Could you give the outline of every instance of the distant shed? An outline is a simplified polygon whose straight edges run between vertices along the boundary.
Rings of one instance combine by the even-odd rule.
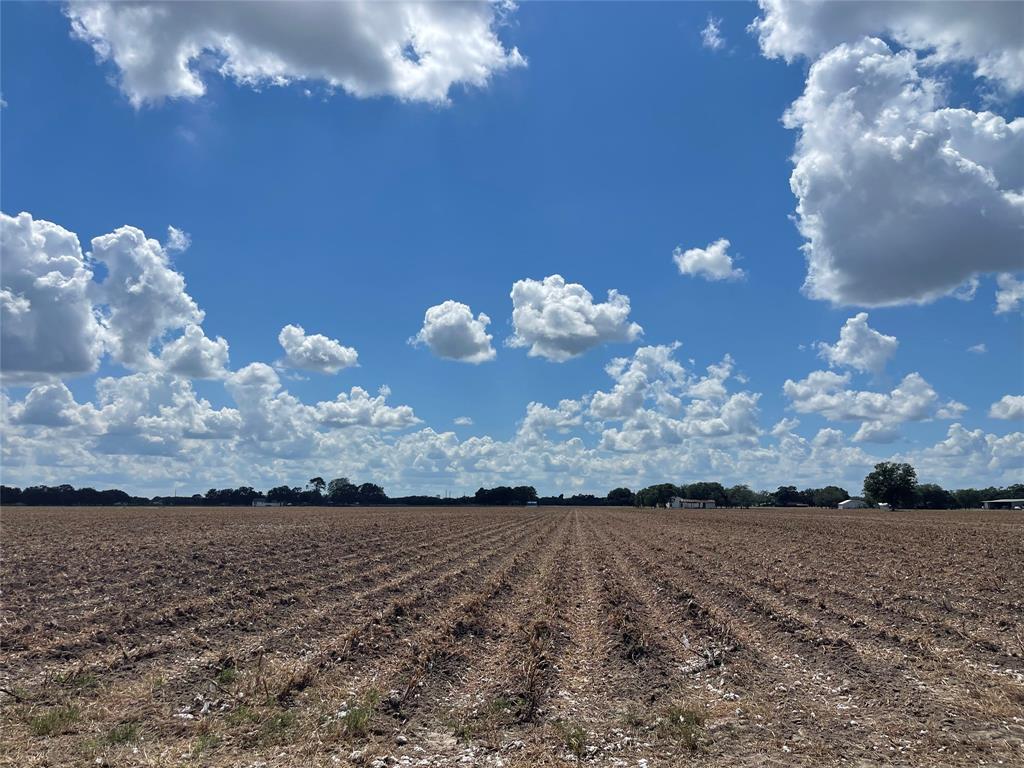
[[[277,501],[270,501],[263,499],[255,499],[251,502],[253,507],[277,507],[284,506],[283,502]]]
[[[983,502],[984,509],[1024,509],[1024,498],[1012,499],[1008,498],[1006,499],[999,499],[987,500]]]
[[[703,500],[691,499],[686,499],[679,497],[671,497],[667,507],[672,508],[701,509],[714,509],[716,505],[715,501],[707,499]]]
[[[854,497],[841,502],[837,505],[841,509],[860,509],[869,507],[868,503],[863,499],[861,498]]]

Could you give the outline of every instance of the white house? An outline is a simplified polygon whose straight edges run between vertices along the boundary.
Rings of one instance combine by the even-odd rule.
[[[673,496],[668,503],[669,508],[704,509],[714,509],[716,505],[714,500],[703,500],[687,499]]]
[[[251,502],[253,507],[275,507],[284,506],[283,502],[275,501],[270,501],[263,499],[255,499]]]
[[[839,503],[838,506],[841,509],[859,509],[866,508],[869,506],[865,500],[858,497],[845,500]]]

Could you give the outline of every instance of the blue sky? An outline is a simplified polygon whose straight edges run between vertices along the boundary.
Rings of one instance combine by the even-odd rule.
[[[481,484],[530,482],[544,492],[605,491],[615,484],[714,479],[764,486],[842,482],[855,487],[870,461],[895,456],[917,461],[922,477],[958,486],[1009,481],[1024,465],[1024,440],[1014,419],[989,416],[992,404],[1024,392],[1024,325],[1014,291],[1022,267],[1020,181],[996,166],[1021,158],[1020,92],[1011,73],[980,76],[986,50],[913,70],[913,77],[941,83],[943,104],[906,108],[908,126],[947,105],[991,113],[1011,127],[989,169],[999,180],[965,201],[924,201],[898,222],[843,219],[857,204],[819,210],[837,243],[884,235],[892,270],[856,272],[872,257],[851,247],[845,273],[869,292],[829,288],[831,300],[801,289],[809,272],[790,183],[798,137],[833,130],[818,105],[801,127],[785,126],[782,114],[804,93],[811,65],[842,65],[825,32],[819,50],[773,52],[789,44],[746,30],[753,19],[787,11],[744,4],[524,4],[502,16],[484,8],[484,33],[525,57],[525,66],[496,66],[482,85],[452,77],[445,102],[386,92],[366,97],[316,77],[291,76],[289,85],[244,82],[213,70],[230,56],[221,51],[193,65],[206,91],[198,97],[169,92],[134,105],[129,73],[70,32],[80,6],[6,2],[2,7],[2,207],[10,217],[23,212],[77,234],[94,283],[103,283],[108,265],[88,254],[90,240],[129,225],[166,244],[169,224],[189,234],[189,248],[165,253],[167,272],[182,275],[207,339],[224,338],[231,361],[214,377],[188,377],[107,349],[97,355],[95,372],[35,371],[22,359],[5,361],[4,483],[116,484],[142,492],[236,484],[302,484],[311,474],[379,479],[390,492],[471,491]],[[358,385],[373,396],[387,385],[389,406],[408,405],[417,420],[333,426],[306,412],[305,451],[259,434],[251,412],[214,440],[165,423],[112,421],[97,394],[96,380],[148,375],[154,418],[179,378],[215,411],[240,408],[228,379],[252,364],[270,365],[295,401],[312,407]],[[632,341],[610,339],[560,363],[505,344],[514,333],[512,283],[557,275],[585,287],[599,305],[613,289],[629,298],[628,320],[644,328]],[[882,416],[884,441],[862,439],[863,416],[840,418],[844,405],[796,404],[783,385],[822,370],[847,378],[841,391],[889,394],[916,371],[933,391],[933,403]],[[604,366],[643,347],[678,343],[672,355],[684,368],[668,387],[679,402],[664,400],[649,371],[643,413],[615,421],[597,418],[590,397],[615,385]],[[429,344],[411,345],[428,309],[448,299],[488,316],[494,359],[476,364],[439,357]],[[822,358],[816,343],[836,344],[843,324],[865,310],[871,332],[897,338],[899,346],[872,370]],[[278,333],[289,323],[358,351],[358,365],[330,373],[285,363]],[[721,237],[740,279],[711,279],[708,272],[680,273],[672,250],[705,249]],[[915,52],[896,19],[876,29],[851,28],[847,48],[877,35],[892,61]],[[943,253],[928,237],[929,226],[960,216],[979,253]],[[860,143],[850,140],[851,186],[843,194],[870,198],[881,173],[906,178],[896,160],[858,181]],[[576,402],[532,443],[522,435],[529,402],[556,408],[563,399]],[[754,394],[752,421],[691,427],[688,418],[720,419],[727,396]],[[694,397],[692,382],[728,353],[734,362],[724,393]],[[31,416],[23,404],[34,386],[52,402],[60,415]],[[147,341],[154,355],[182,334],[185,322],[169,323]],[[986,194],[997,194],[1006,211],[978,224]],[[961,424],[974,456],[947,445],[952,424]],[[612,450],[608,429],[631,433],[630,450]],[[710,18],[724,41],[716,50],[701,42]],[[165,446],[158,460],[137,452],[139,438]],[[146,46],[146,40],[119,38],[108,23],[108,44]],[[914,278],[946,271],[958,278],[939,285]],[[1013,398],[999,414],[1020,417],[1024,403]],[[964,300],[959,278],[978,280],[971,300]],[[95,299],[101,325],[116,299]],[[996,312],[999,274],[1009,309]],[[801,423],[773,434],[772,427],[788,417]]]

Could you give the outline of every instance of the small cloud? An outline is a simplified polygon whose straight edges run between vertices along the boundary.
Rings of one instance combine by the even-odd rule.
[[[709,16],[706,25],[701,32],[701,38],[703,47],[716,51],[724,47],[725,41],[721,34],[720,26],[722,20]]]
[[[279,342],[286,354],[281,364],[291,368],[327,374],[335,374],[341,370],[358,365],[358,353],[354,348],[342,346],[337,340],[329,338],[321,334],[307,334],[302,326],[290,324],[283,327],[278,337]]]
[[[168,234],[165,246],[166,251],[176,251],[181,252],[187,250],[191,244],[191,239],[189,234],[182,230],[173,226],[168,226]]]
[[[1024,281],[1017,280],[1011,273],[1002,273],[997,276],[996,315],[1015,311],[1024,301]]]
[[[971,277],[953,291],[952,296],[958,300],[963,301],[970,301],[974,299],[980,280],[976,277]]]
[[[1006,395],[998,401],[992,404],[989,411],[989,416],[993,418],[1011,420],[1019,420],[1024,419],[1024,395],[1017,396],[1011,395]]]
[[[978,343],[967,348],[967,352],[975,354],[985,354],[987,351],[987,347],[985,343]]]
[[[473,418],[466,416],[461,416],[454,419],[454,424],[460,426],[473,426]]]
[[[728,252],[730,241],[724,238],[720,238],[704,248],[692,248],[684,251],[681,246],[676,248],[673,253],[673,259],[681,274],[695,277],[699,276],[711,281],[732,280],[739,280],[745,277],[744,271],[738,268],[734,268],[733,259]]]
[[[493,337],[485,331],[491,319],[482,312],[475,319],[470,307],[454,300],[447,300],[426,310],[423,326],[417,334],[407,341],[413,346],[426,345],[436,356],[446,359],[475,364],[493,360],[497,355],[491,344]]]

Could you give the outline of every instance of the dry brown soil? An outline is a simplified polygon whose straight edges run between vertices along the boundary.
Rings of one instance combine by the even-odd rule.
[[[589,766],[931,766],[1024,765],[1024,514],[1007,512],[905,512],[802,510],[635,510],[619,508],[417,509],[9,508],[2,510],[0,643],[0,764],[16,766],[526,766],[583,764]]]

